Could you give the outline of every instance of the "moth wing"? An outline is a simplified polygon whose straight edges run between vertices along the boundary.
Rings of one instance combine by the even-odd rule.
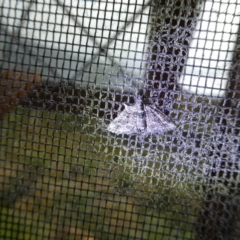
[[[127,134],[129,135],[139,133],[144,131],[146,126],[145,120],[143,116],[144,116],[144,111],[140,109],[139,109],[138,105],[129,106],[125,105],[125,109],[109,124],[108,129],[111,132],[118,134]]]
[[[160,133],[172,130],[176,128],[176,127],[169,119],[166,115],[162,113],[159,109],[151,107],[152,106],[145,105],[146,121],[146,129],[147,133]]]

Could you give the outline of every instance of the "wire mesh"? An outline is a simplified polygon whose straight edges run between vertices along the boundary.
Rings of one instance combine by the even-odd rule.
[[[1,1],[0,56],[0,239],[81,239],[85,240],[112,239],[240,239],[239,221],[239,118],[239,16],[240,0],[199,1],[157,0],[74,1],[50,0],[24,1]],[[114,123],[113,131],[109,131],[109,125]],[[152,130],[158,124],[159,128]]]

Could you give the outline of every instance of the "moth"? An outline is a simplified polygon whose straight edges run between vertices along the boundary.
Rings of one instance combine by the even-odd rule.
[[[150,134],[158,134],[175,129],[176,127],[169,119],[166,115],[161,112],[158,108],[149,104],[145,104],[141,98],[137,98],[134,105],[128,105],[124,103],[125,108],[109,125],[107,129],[111,132],[117,134],[125,134],[129,135],[136,134],[141,134],[145,135]]]

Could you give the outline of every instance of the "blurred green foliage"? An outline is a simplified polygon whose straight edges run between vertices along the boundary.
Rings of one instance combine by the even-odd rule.
[[[18,107],[15,111],[5,116],[0,125],[1,136],[0,141],[0,201],[1,205],[0,226],[0,239],[55,239],[82,239],[86,240],[105,239],[194,239],[194,224],[201,198],[201,189],[184,175],[180,164],[176,166],[175,157],[170,147],[158,146],[156,155],[153,150],[148,149],[152,140],[155,147],[158,143],[151,139],[145,144],[133,137],[128,139],[118,138],[104,130],[104,122],[86,115],[79,116],[68,114],[23,108]],[[178,159],[178,163],[183,160]]]

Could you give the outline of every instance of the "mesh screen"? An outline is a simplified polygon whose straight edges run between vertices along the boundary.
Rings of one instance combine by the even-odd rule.
[[[240,124],[239,99],[239,54],[238,49],[240,0],[208,0],[204,1],[190,0],[140,0],[82,1],[44,0],[29,1],[12,0],[8,1],[0,0],[0,7],[0,219],[0,239],[47,239],[51,240],[80,239],[84,240],[115,239],[240,239],[239,178],[239,128]]]

